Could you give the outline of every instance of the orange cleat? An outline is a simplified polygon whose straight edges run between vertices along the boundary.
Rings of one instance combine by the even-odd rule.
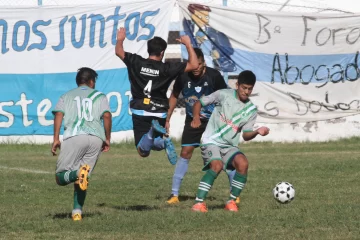
[[[237,212],[238,210],[238,206],[236,204],[235,200],[229,200],[225,206],[225,210],[231,211],[233,212]]]
[[[207,206],[206,206],[205,202],[199,202],[195,204],[194,204],[192,208],[191,209],[192,211],[197,212],[208,212]]]

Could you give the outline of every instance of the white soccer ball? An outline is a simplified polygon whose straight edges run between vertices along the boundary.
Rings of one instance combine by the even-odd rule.
[[[295,190],[292,184],[291,184],[287,182],[280,182],[274,187],[273,191],[273,195],[276,200],[281,203],[288,203],[292,201],[294,199],[295,195]]]

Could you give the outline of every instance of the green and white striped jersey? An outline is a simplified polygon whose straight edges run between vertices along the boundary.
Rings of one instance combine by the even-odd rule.
[[[86,86],[80,86],[80,87],[73,89],[61,96],[55,108],[52,112],[64,112],[64,131],[63,138],[64,140],[73,136],[82,135],[93,135],[98,137],[105,141],[105,132],[102,121],[102,117],[105,112],[111,112],[107,98],[103,93]]]
[[[239,139],[241,131],[247,132],[248,131],[253,131],[253,129],[257,115],[257,107],[249,100],[245,103],[244,103],[238,99],[236,90],[232,89],[222,89],[200,99],[202,106],[203,106],[215,103],[215,107],[210,118],[205,131],[202,136],[202,145],[213,144],[222,147],[238,146],[240,139]]]

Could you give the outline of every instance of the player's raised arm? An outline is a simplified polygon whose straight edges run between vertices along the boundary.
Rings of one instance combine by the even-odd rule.
[[[118,30],[117,35],[117,39],[115,48],[115,52],[118,57],[122,60],[124,60],[125,56],[125,52],[123,47],[123,43],[125,39],[126,35],[126,31],[125,28],[122,27]]]
[[[177,41],[185,45],[189,56],[189,60],[188,61],[185,69],[184,72],[189,72],[194,70],[198,68],[199,66],[197,56],[191,44],[191,41],[189,37],[190,36],[184,35],[180,37]]]

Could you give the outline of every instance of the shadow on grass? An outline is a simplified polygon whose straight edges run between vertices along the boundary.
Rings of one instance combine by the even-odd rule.
[[[141,205],[123,206],[118,206],[114,205],[110,206],[104,203],[100,203],[96,205],[99,207],[109,207],[117,210],[128,211],[147,211],[158,210],[161,208],[157,206]]]
[[[55,213],[54,215],[50,214],[46,216],[51,217],[54,219],[67,219],[67,218],[71,219],[71,213]],[[94,212],[92,213],[84,213],[82,214],[82,218],[84,218],[98,216],[102,215],[102,213],[98,212]]]
[[[209,211],[210,210],[223,209],[225,208],[225,204],[218,204],[220,205],[216,205],[208,206]]]
[[[179,195],[179,200],[180,202],[185,201],[195,201],[196,197],[195,196],[183,195]],[[206,201],[215,201],[216,199],[215,197],[211,196],[210,196],[206,198]]]
[[[180,202],[187,201],[194,201],[196,197],[195,196],[185,195],[179,195],[179,197],[178,197]],[[167,200],[165,199],[161,196],[159,195],[154,198],[157,200]],[[212,201],[216,200],[216,198],[211,196],[206,199],[208,201]]]
[[[105,203],[98,203],[97,206],[98,207],[112,208],[117,210],[124,211],[151,211],[155,210],[164,209],[164,206],[159,206],[139,205],[121,206],[113,205],[109,205]],[[181,195],[179,197],[180,202],[187,201],[193,201],[195,200],[195,196]],[[206,199],[209,201],[215,201],[216,199],[217,198],[211,196]],[[219,204],[219,207],[214,207],[215,209],[218,208],[222,208],[225,206],[221,205],[221,207]],[[161,198],[157,198],[155,199],[159,199]]]
[[[183,195],[179,195],[179,200],[180,202],[185,201],[190,201],[188,200],[194,201],[195,200],[195,196]]]

